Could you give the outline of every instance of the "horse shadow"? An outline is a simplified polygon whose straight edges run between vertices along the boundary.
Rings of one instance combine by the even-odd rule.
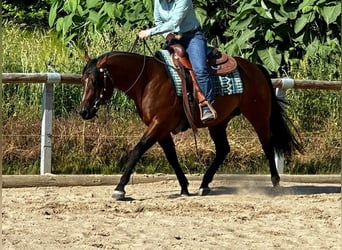
[[[341,185],[334,184],[320,185],[304,185],[282,186],[274,187],[270,185],[261,185],[259,184],[255,185],[249,184],[251,185],[227,186],[218,186],[211,188],[210,192],[207,196],[233,195],[247,195],[256,194],[270,196],[293,195],[306,195],[329,194],[336,194],[341,193]],[[175,193],[168,196],[169,199],[176,199],[182,196]],[[196,193],[190,193],[190,197],[199,195]]]
[[[307,195],[330,194],[336,194],[341,193],[341,184],[312,185],[314,184],[289,185],[288,182],[286,186],[282,186],[274,187],[268,184],[259,183],[255,182],[251,183],[245,183],[243,182],[240,184],[229,186],[216,186],[211,188],[210,192],[207,196],[233,195],[253,195],[253,194],[270,196],[295,195]],[[128,196],[123,199],[119,200],[125,202],[142,201],[146,200],[145,198],[137,199]],[[173,193],[167,196],[168,199],[178,199],[182,197],[179,193]],[[194,192],[189,194],[190,197],[198,196],[198,192]]]
[[[261,194],[270,196],[289,195],[306,195],[329,194],[334,194],[341,193],[341,185],[309,185],[304,185],[282,186],[277,187],[267,186],[243,186],[227,187],[221,186],[215,187],[210,191],[209,195],[227,195],[232,194],[230,195],[239,194]]]

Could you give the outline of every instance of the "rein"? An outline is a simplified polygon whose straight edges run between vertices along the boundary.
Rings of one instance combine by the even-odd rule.
[[[104,83],[104,88],[102,88],[101,92],[98,99],[95,102],[93,107],[96,111],[99,110],[100,106],[109,102],[109,98],[108,100],[104,100],[104,94],[107,90],[108,84],[107,82],[109,77],[110,82],[113,84],[113,80],[107,68],[105,67],[101,67],[100,69],[99,67],[99,72],[103,73]],[[146,64],[145,45],[144,47],[144,56],[143,65],[139,74],[137,78],[131,86],[125,91],[123,92],[126,94],[134,87],[140,78],[145,68]],[[137,37],[129,51],[130,52],[132,52],[136,48],[138,41],[138,37]],[[149,47],[147,45],[145,40],[144,43],[148,48],[151,51]],[[109,56],[106,56],[106,62],[108,57]]]
[[[146,55],[145,50],[146,46],[149,50],[151,53],[151,51],[147,44],[145,40],[143,40],[144,42],[143,51],[144,49],[143,60],[143,65],[139,74],[137,78],[131,86],[125,91],[123,92],[126,94],[134,87],[140,78],[145,68],[146,64]],[[139,37],[137,36],[130,50],[129,51],[131,54],[134,51],[139,40]]]
[[[145,39],[143,39],[143,64],[141,69],[135,81],[131,85],[124,93],[127,94],[138,82],[142,75],[146,65],[146,47],[148,51],[153,57],[153,58],[162,64],[168,66],[173,67],[176,71],[180,72],[180,75],[183,79],[183,92],[186,91],[185,86],[185,72],[178,68],[173,66],[174,65],[169,65],[155,56],[151,49],[148,45]],[[108,84],[107,83],[108,78],[113,83],[112,77],[111,77],[109,72],[106,67],[102,67],[98,70],[104,74],[104,87],[101,92],[99,98],[95,102],[94,109],[98,110],[100,105],[108,102],[110,100],[103,100],[104,93],[107,89]],[[183,102],[185,106],[185,110],[186,118],[188,121],[193,133],[195,143],[195,147],[197,156],[198,156],[197,135],[197,128],[194,124],[190,112],[189,104],[183,98]],[[133,53],[136,49],[139,41],[139,37],[137,36],[134,42],[129,50],[130,53]]]
[[[146,65],[146,53],[145,48],[147,47],[150,53],[152,54],[151,50],[147,44],[145,40],[144,41],[144,45],[143,50],[144,48],[143,60],[143,64],[141,69],[136,79],[126,91],[123,92],[126,94],[135,86],[143,73],[144,70]],[[113,84],[112,76],[111,78],[110,74],[106,67],[102,67],[98,69],[100,70],[99,71],[104,73],[104,81],[105,87],[103,88],[102,93],[105,91],[106,91],[107,82],[107,78],[110,78],[110,80]],[[139,41],[139,37],[137,37],[134,42],[129,51],[131,53],[136,49],[138,41]],[[95,104],[98,110],[98,106],[104,102],[101,103],[100,99],[103,98],[103,94],[100,94],[100,98],[95,102],[98,102],[100,104],[95,103]]]
[[[187,120],[193,133],[195,145],[196,153],[197,156],[199,156],[198,152],[197,137],[197,128],[194,123],[191,113],[187,95],[186,90],[186,78],[184,68],[180,67],[179,68],[172,65],[170,65],[156,57],[149,46],[148,45],[145,39],[143,39],[144,51],[144,59],[145,57],[145,48],[147,48],[150,54],[153,55],[153,58],[162,64],[168,67],[168,66],[174,68],[179,74],[182,80],[183,103],[183,106],[186,117]],[[137,37],[131,48],[130,52],[132,52],[135,48],[139,39],[138,37]]]

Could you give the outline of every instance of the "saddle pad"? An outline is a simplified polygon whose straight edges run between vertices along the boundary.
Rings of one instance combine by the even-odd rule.
[[[215,96],[219,96],[235,94],[243,93],[243,85],[238,69],[236,69],[229,74],[224,76],[210,75],[211,80],[213,84],[213,89]],[[182,96],[181,78],[175,69],[175,66],[173,62],[169,50],[159,50],[158,53],[165,63],[169,74],[173,82],[177,96]]]

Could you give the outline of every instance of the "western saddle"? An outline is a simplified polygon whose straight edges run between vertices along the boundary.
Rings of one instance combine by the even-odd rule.
[[[194,72],[190,61],[186,52],[183,46],[177,43],[169,43],[165,48],[171,52],[173,62],[181,76],[182,80],[182,90],[183,100],[185,107],[185,112],[189,122],[192,123],[193,120],[191,115],[188,113],[194,113],[190,111],[187,89],[186,76],[185,72],[188,71],[191,77],[193,90],[193,97],[198,100],[198,102],[200,113],[200,117],[202,117],[202,107],[207,106],[213,113],[215,118],[218,116],[215,110],[212,106],[206,99],[199,86]],[[231,56],[227,54],[220,52],[215,48],[207,55],[207,67],[209,74],[214,75],[226,75],[230,73],[236,69],[237,63],[235,59]],[[192,124],[189,125],[193,126]]]

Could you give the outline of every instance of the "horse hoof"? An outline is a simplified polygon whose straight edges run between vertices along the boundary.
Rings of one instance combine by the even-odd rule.
[[[274,176],[272,177],[271,178],[271,182],[272,180],[273,187],[279,187],[280,183],[279,185],[280,181],[280,177],[278,176]]]
[[[113,198],[117,200],[123,200],[125,197],[125,193],[124,191],[114,190],[114,194],[113,192],[112,197]]]
[[[183,197],[189,197],[191,195],[188,193],[181,193],[180,196]]]
[[[210,192],[210,188],[200,188],[198,192],[198,195],[201,196],[205,196],[209,194]]]

